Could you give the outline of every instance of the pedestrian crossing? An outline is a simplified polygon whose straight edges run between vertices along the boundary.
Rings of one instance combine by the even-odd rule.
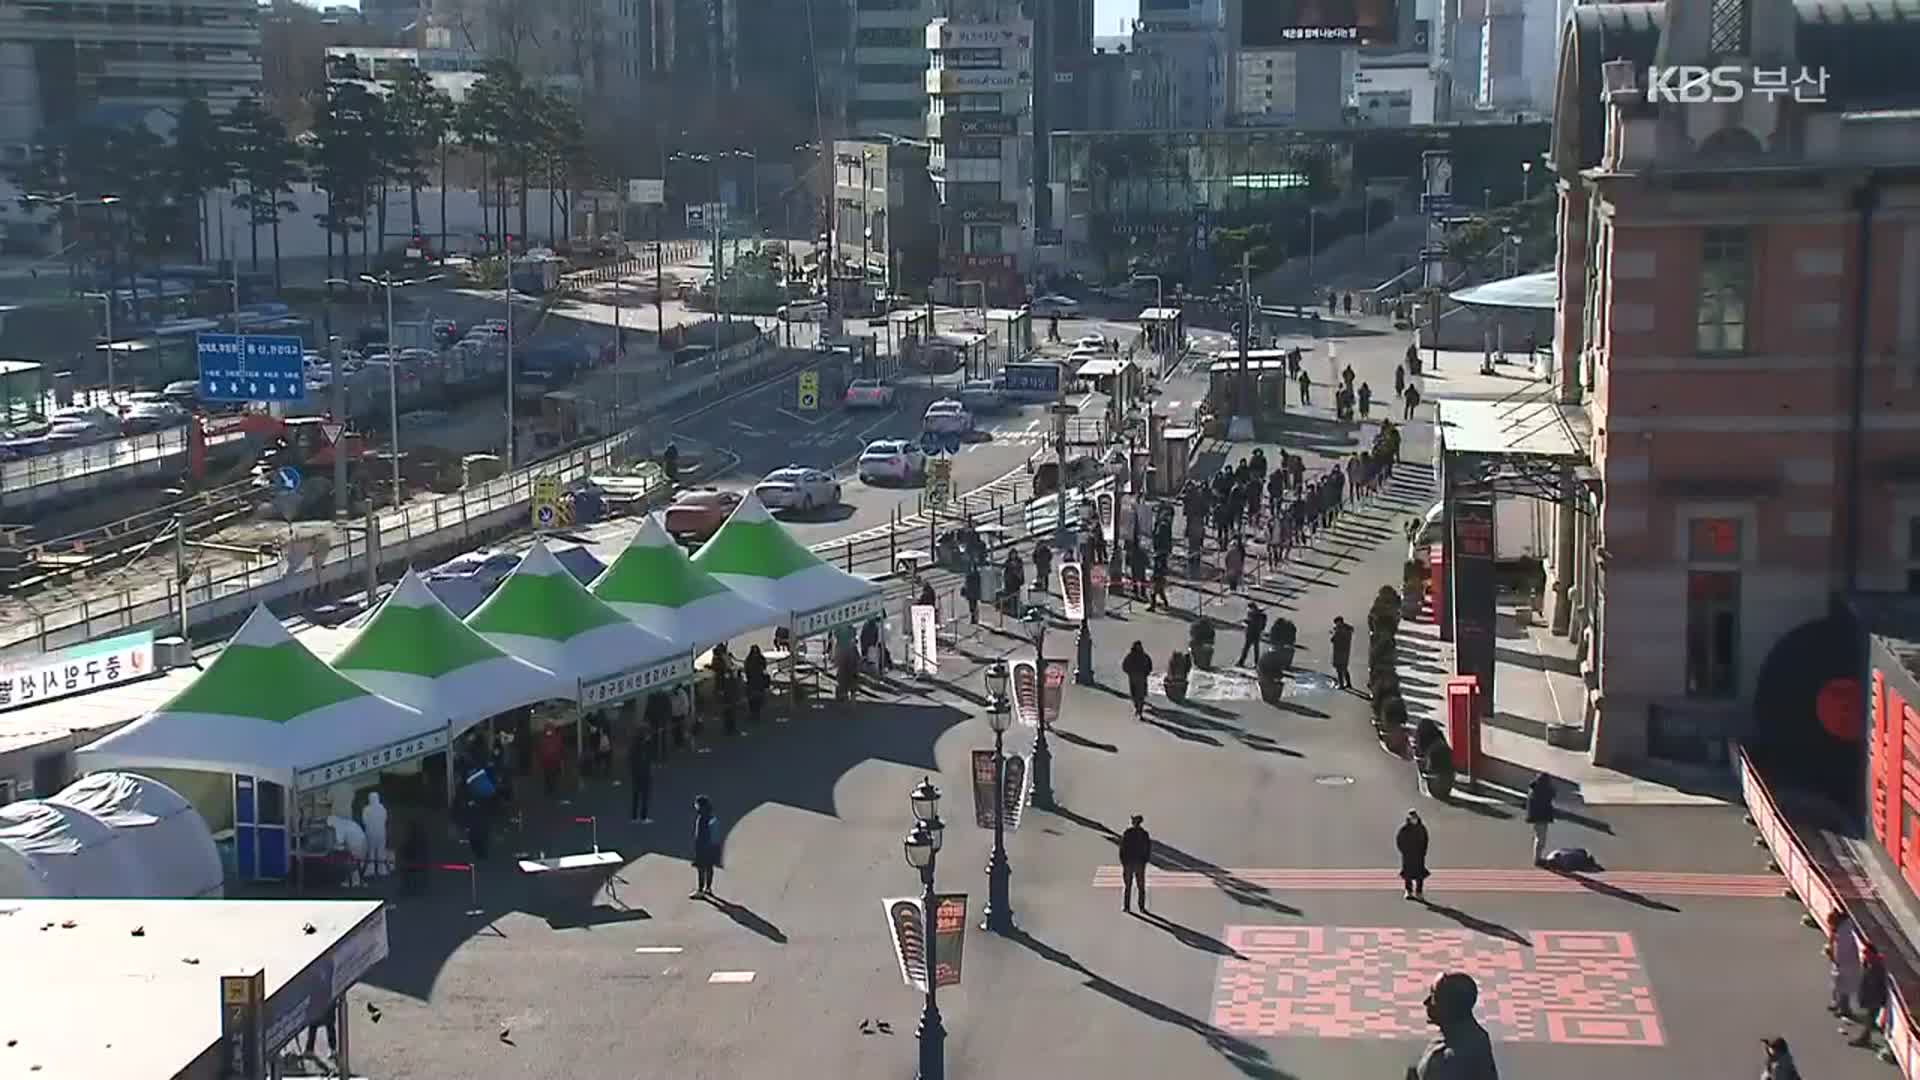
[[[1568,873],[1529,868],[1506,869],[1433,869],[1426,888],[1437,893],[1491,892],[1541,894],[1594,894],[1631,899],[1636,896],[1670,896],[1757,899],[1782,897],[1786,885],[1779,875],[1635,871]],[[1150,877],[1150,886],[1157,889],[1193,889],[1218,888],[1233,891],[1359,892],[1364,891],[1399,891],[1404,887],[1396,869],[1234,869],[1206,871],[1155,870]],[[1091,886],[1118,890],[1122,885],[1120,866],[1101,866],[1096,869]]]

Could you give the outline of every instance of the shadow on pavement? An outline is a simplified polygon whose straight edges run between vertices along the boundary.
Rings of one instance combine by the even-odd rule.
[[[1220,740],[1208,735],[1193,731],[1150,715],[1146,722],[1183,740],[1218,747],[1223,745]]]
[[[1610,898],[1626,901],[1651,910],[1678,914],[1680,908],[1637,892],[1607,883],[1599,879],[1577,872],[1554,870],[1557,875],[1576,882],[1584,888]]]
[[[1182,944],[1193,949],[1221,956],[1228,956],[1245,961],[1245,956],[1222,941],[1209,935],[1142,908],[1136,913],[1137,917],[1167,932]]]
[[[777,944],[786,944],[789,938],[780,928],[743,905],[732,902],[716,895],[709,895],[705,900],[718,910],[725,914],[736,923]]]
[[[1273,1065],[1269,1052],[1259,1046],[1161,1002],[1118,985],[1092,972],[1067,953],[1039,940],[1023,930],[1014,930],[1007,939],[1033,952],[1040,958],[1083,976],[1089,988],[1148,1017],[1183,1029],[1199,1036],[1243,1075],[1261,1080],[1298,1080],[1294,1075]]]
[[[1052,733],[1059,739],[1070,744],[1088,749],[1097,750],[1109,753],[1118,753],[1118,747],[1113,744],[1099,742],[1060,728],[1052,728]]]
[[[1423,899],[1419,902],[1428,909],[1443,916],[1467,929],[1527,947],[1533,946],[1530,939],[1507,926],[1428,899]]]

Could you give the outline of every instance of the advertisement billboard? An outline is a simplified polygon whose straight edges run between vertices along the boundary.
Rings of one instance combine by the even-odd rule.
[[[1010,202],[998,202],[966,205],[955,208],[952,212],[957,223],[964,225],[983,224],[1013,225],[1019,222],[1018,206]]]
[[[943,139],[978,137],[1005,137],[1018,135],[1018,116],[991,113],[973,114],[959,114],[947,113],[941,117],[941,134]]]
[[[1250,49],[1274,48],[1317,43],[1376,46],[1397,45],[1399,13],[1397,0],[1246,0],[1242,14],[1242,47]]]

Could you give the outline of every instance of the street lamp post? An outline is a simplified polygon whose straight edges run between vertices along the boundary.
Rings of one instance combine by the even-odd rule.
[[[111,287],[105,292],[89,292],[82,294],[89,299],[96,299],[102,301],[103,309],[106,363],[106,378],[108,398],[110,403],[114,401],[116,387],[115,370],[115,344],[113,326],[113,309],[115,297],[114,291]]]
[[[1523,182],[1522,191],[1522,203],[1527,202],[1530,194],[1530,175],[1533,164],[1531,160],[1523,160],[1522,165]]]
[[[338,285],[351,287],[352,283],[344,278],[324,278],[323,334],[328,346],[330,392],[332,421],[339,426],[341,433],[335,440],[333,472],[335,514],[343,523],[348,511],[347,456],[345,442],[345,427],[347,420],[345,387],[341,367],[341,340],[332,330],[331,309],[332,286]]]
[[[392,460],[392,481],[393,505],[399,506],[402,494],[398,414],[397,381],[398,355],[394,332],[393,290],[397,287],[406,287],[437,281],[441,275],[432,275],[423,278],[395,280],[389,271],[378,278],[368,274],[361,274],[360,279],[363,283],[384,288],[386,296],[386,331],[390,416],[390,453]]]
[[[919,1080],[944,1080],[944,1041],[946,1034],[937,1003],[937,955],[936,914],[937,900],[934,890],[937,856],[943,841],[944,825],[936,811],[942,793],[929,780],[924,778],[909,795],[916,824],[903,843],[907,863],[918,871],[922,885],[925,987],[923,1011],[917,1034],[919,1043]]]
[[[1029,606],[1021,620],[1035,646],[1035,695],[1037,730],[1033,754],[1033,804],[1041,808],[1050,810],[1054,808],[1054,797],[1051,784],[1051,754],[1047,739],[1049,719],[1046,713],[1046,663],[1044,653],[1044,642],[1047,629],[1047,616],[1039,606]]]
[[[994,736],[995,771],[994,844],[988,867],[988,898],[982,928],[993,932],[1005,934],[1013,930],[1010,884],[1011,870],[1004,843],[1004,820],[1007,796],[1004,746],[1004,735],[1010,724],[1011,711],[1007,695],[1009,673],[1005,661],[996,661],[987,668],[984,677],[988,698],[988,721]]]

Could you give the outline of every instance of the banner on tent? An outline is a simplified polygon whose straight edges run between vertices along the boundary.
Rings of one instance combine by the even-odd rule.
[[[792,630],[795,638],[805,638],[863,621],[867,618],[882,613],[883,601],[877,590],[872,594],[844,604],[837,605],[794,617]]]
[[[1079,623],[1086,618],[1086,599],[1084,585],[1084,570],[1078,562],[1061,562],[1058,568],[1059,585],[1063,599],[1066,619],[1070,622]]]
[[[355,756],[296,772],[294,784],[295,790],[307,790],[332,784],[393,765],[402,764],[445,749],[448,745],[447,731],[444,727],[422,735],[388,744]]]
[[[937,639],[938,614],[935,605],[913,605],[910,609],[910,628],[909,651],[911,668],[917,675],[930,676],[937,674],[939,661]]]
[[[630,669],[592,681],[580,680],[579,701],[584,708],[596,708],[624,701],[668,684],[691,674],[691,659],[684,657]]]
[[[1011,672],[1015,717],[1018,722],[1029,727],[1037,726],[1038,720],[1035,679],[1036,668],[1033,659],[1014,660]],[[1063,700],[1067,661],[1063,658],[1047,658],[1045,717],[1050,727],[1059,720]]]

